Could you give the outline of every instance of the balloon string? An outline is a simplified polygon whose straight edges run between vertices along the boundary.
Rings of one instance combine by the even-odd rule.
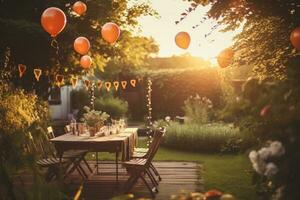
[[[57,58],[56,61],[57,59],[57,63],[56,63],[58,67],[60,65],[59,58],[59,47],[58,42],[54,36],[51,41],[51,46],[55,49],[55,53]]]
[[[59,46],[58,42],[55,37],[52,37],[51,44],[51,48],[52,46],[55,50],[56,58],[56,68],[54,72],[54,74],[57,74],[59,71],[60,64],[59,55]]]

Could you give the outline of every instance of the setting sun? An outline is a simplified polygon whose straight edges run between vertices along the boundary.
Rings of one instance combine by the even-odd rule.
[[[148,16],[140,18],[141,30],[142,30],[141,34],[144,35],[153,37],[160,47],[160,50],[158,56],[163,57],[188,53],[192,55],[192,56],[201,57],[207,60],[214,61],[216,56],[224,49],[232,45],[233,43],[233,37],[241,31],[239,30],[224,33],[220,31],[221,27],[217,27],[215,30],[211,30],[217,25],[216,20],[206,19],[203,23],[199,24],[209,9],[209,7],[203,7],[199,6],[196,10],[191,13],[182,21],[177,26],[174,22],[180,19],[182,13],[189,7],[190,3],[179,0],[151,0],[153,7],[159,13],[160,17],[159,19]],[[191,43],[188,49],[184,50],[177,47],[175,43],[175,35],[181,31],[187,31],[191,36]],[[209,36],[205,37],[205,35],[211,33]],[[199,26],[193,29],[197,24]]]

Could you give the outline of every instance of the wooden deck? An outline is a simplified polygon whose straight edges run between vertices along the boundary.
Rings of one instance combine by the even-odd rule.
[[[158,187],[159,193],[157,194],[155,199],[169,199],[172,194],[178,194],[181,190],[190,191],[202,191],[203,187],[203,181],[199,175],[201,171],[201,165],[194,162],[155,162],[154,164],[158,170],[161,175],[162,179]],[[92,200],[109,199],[115,196],[121,195],[124,193],[122,189],[128,177],[125,169],[120,166],[119,173],[119,183],[118,187],[116,183],[115,170],[115,165],[112,163],[101,163],[99,167],[99,174],[94,173],[90,175],[89,179],[84,181],[80,178],[78,174],[74,173],[66,180],[69,185],[73,188],[74,194],[81,184],[83,185],[83,189],[81,199],[88,200]],[[136,198],[141,197],[151,198],[150,197],[149,193],[144,185],[139,183],[133,188],[132,192]],[[91,165],[94,165],[94,162],[90,162]]]

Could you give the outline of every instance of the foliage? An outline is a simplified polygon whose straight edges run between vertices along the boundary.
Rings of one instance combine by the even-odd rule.
[[[128,103],[125,101],[115,97],[102,97],[95,100],[95,109],[98,110],[105,111],[103,112],[109,113],[110,116],[115,119],[118,119],[125,116],[128,111]]]
[[[279,0],[275,2],[271,0],[267,0],[263,1],[255,0],[193,0],[193,2],[204,6],[210,5],[210,8],[207,14],[210,18],[217,20],[220,25],[223,25],[224,31],[237,29],[239,26],[244,25],[242,32],[236,37],[236,41],[234,47],[236,53],[234,66],[249,65],[253,67],[257,75],[263,77],[267,76],[276,79],[280,79],[285,78],[285,67],[288,60],[295,52],[290,43],[289,38],[291,31],[299,25],[300,8],[296,0]]]
[[[199,65],[199,69],[192,68],[182,69],[140,70],[135,75],[139,77],[147,77],[151,79],[153,83],[152,88],[152,109],[153,118],[156,119],[168,116],[174,117],[178,115],[183,115],[184,113],[181,108],[184,106],[184,102],[189,96],[197,94],[201,96],[205,96],[211,100],[216,107],[220,104],[220,96],[221,92],[220,81],[218,73],[216,69],[210,68],[202,68]]]
[[[153,39],[136,36],[130,33],[137,30],[138,24],[138,17],[148,15],[157,17],[157,13],[152,9],[150,4],[146,2],[136,2],[132,4],[131,0],[117,1],[102,1],[98,0],[85,2],[88,8],[86,15],[82,17],[75,16],[71,11],[71,6],[75,1],[60,0],[50,1],[41,1],[31,0],[25,2],[21,0],[3,0],[0,4],[0,23],[1,27],[0,34],[0,54],[3,53],[6,47],[11,47],[11,59],[10,64],[15,66],[13,71],[17,72],[17,64],[21,63],[26,65],[27,69],[24,77],[20,81],[17,75],[12,77],[15,84],[29,90],[38,89],[39,94],[44,94],[54,80],[52,75],[59,73],[68,77],[72,74],[84,75],[84,71],[79,66],[79,55],[74,52],[73,47],[73,41],[79,36],[84,36],[88,38],[91,43],[91,49],[90,54],[93,59],[93,68],[103,70],[107,62],[112,61],[122,65],[126,70],[130,70],[129,66],[140,67],[144,59],[157,52],[158,48]],[[67,16],[67,25],[64,31],[56,38],[59,45],[59,55],[56,55],[56,49],[50,45],[51,39],[49,35],[43,30],[40,24],[40,17],[45,8],[55,6],[63,10]],[[104,23],[112,21],[121,26],[122,33],[118,42],[114,45],[108,45],[105,41],[101,39],[99,31]],[[33,69],[38,67],[44,71],[43,75],[49,73],[51,76],[42,76],[43,81],[36,82],[32,73]]]
[[[105,121],[109,118],[109,115],[105,112],[93,110],[92,111],[89,107],[85,106],[84,109],[87,112],[83,114],[82,122],[83,120],[87,125],[91,127],[95,127],[97,125],[103,126]]]
[[[297,187],[300,183],[299,165],[300,161],[299,150],[300,139],[298,133],[300,128],[299,107],[300,98],[299,94],[300,90],[300,83],[298,78],[299,74],[299,69],[300,57],[298,56],[290,61],[287,67],[287,79],[283,81],[271,82],[268,80],[249,79],[244,85],[242,94],[239,101],[233,104],[228,106],[227,111],[223,116],[229,115],[234,116],[235,122],[243,131],[245,130],[253,133],[254,137],[258,138],[259,146],[262,147],[258,152],[262,151],[269,152],[265,149],[269,147],[270,141],[279,141],[285,150],[284,156],[274,159],[265,155],[267,162],[274,162],[279,171],[271,176],[266,176],[266,174],[256,174],[256,183],[258,188],[261,193],[262,199],[299,199],[299,193]],[[253,154],[252,159],[253,162]]]
[[[184,54],[177,56],[173,55],[172,57],[161,57],[149,58],[147,61],[148,68],[151,70],[170,69],[196,69],[202,68],[201,69],[212,67],[210,62],[205,60],[198,57],[194,57],[188,54]]]
[[[194,151],[203,152],[217,153],[221,151],[223,145],[230,139],[239,137],[239,130],[233,127],[232,125],[216,123],[210,124],[180,124],[172,122],[168,128],[167,126],[167,132],[164,141],[163,145],[177,149]]]
[[[204,97],[200,97],[198,94],[194,96],[190,96],[184,103],[184,105],[183,109],[185,113],[185,116],[188,117],[189,122],[192,123],[201,124],[208,123],[210,120],[209,114],[213,106],[211,101],[208,98]]]
[[[45,196],[56,199],[58,198],[62,198],[61,188],[58,188],[58,185],[46,184],[42,175],[35,164],[36,154],[26,151],[25,144],[28,144],[29,137],[28,139],[29,132],[38,136],[43,136],[47,127],[48,119],[48,108],[46,104],[38,99],[36,95],[26,93],[22,90],[15,89],[9,86],[6,82],[1,80],[0,91],[0,160],[0,171],[1,199],[17,199],[21,198],[32,199],[40,199],[41,196]],[[13,181],[15,176],[24,171],[25,169],[27,173],[32,173],[35,178],[34,184],[26,189],[16,186]]]
[[[90,103],[89,94],[87,90],[83,88],[82,88],[78,90],[72,90],[71,94],[70,95],[71,101],[71,105],[72,109],[79,109],[79,110],[83,109],[84,106],[88,106]]]
[[[172,121],[171,120],[169,116],[168,116],[164,119],[162,119],[154,121],[153,126],[155,129],[164,128],[168,127]]]

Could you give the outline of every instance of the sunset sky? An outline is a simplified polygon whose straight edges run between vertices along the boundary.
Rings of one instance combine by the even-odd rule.
[[[220,28],[216,30],[209,36],[205,39],[205,34],[209,33],[216,24],[216,22],[212,20],[207,20],[194,30],[192,27],[198,24],[205,15],[206,11],[210,8],[206,7],[198,7],[194,12],[190,14],[180,23],[176,25],[175,21],[180,19],[182,13],[189,8],[189,3],[181,0],[149,0],[153,3],[153,8],[157,10],[161,17],[158,19],[149,16],[140,18],[141,30],[142,30],[141,35],[152,36],[160,46],[160,51],[158,56],[167,56],[178,55],[186,53],[189,53],[194,56],[201,57],[208,60],[213,60],[221,50],[232,45],[233,42],[232,37],[238,33],[238,31],[224,33],[219,31]],[[191,38],[191,42],[190,46],[187,50],[183,50],[177,47],[174,41],[175,35],[182,30],[190,33]]]

